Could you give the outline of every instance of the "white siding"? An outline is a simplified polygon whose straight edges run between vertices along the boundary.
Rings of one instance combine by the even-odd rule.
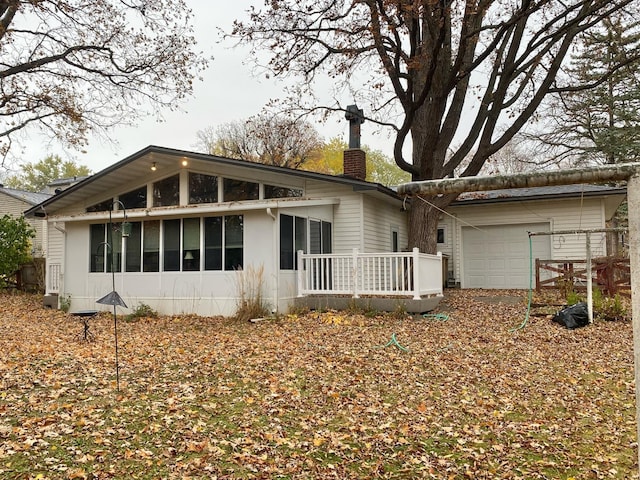
[[[322,182],[308,182],[306,190],[307,196],[314,198],[340,198],[340,203],[334,206],[333,221],[333,253],[343,253],[350,252],[355,248],[361,250],[364,248],[363,239],[363,203],[362,194],[354,192],[351,187],[338,185],[338,186]]]
[[[363,224],[364,242],[363,253],[371,253],[392,252],[392,229],[396,229],[398,233],[398,246],[400,251],[406,250],[408,241],[407,228],[407,212],[401,211],[397,203],[393,202],[385,202],[381,200],[372,198],[364,198],[364,220]]]

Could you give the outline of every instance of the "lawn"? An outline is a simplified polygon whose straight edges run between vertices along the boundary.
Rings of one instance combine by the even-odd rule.
[[[567,331],[544,317],[532,317],[526,327],[514,331],[526,314],[526,291],[499,292],[521,297],[517,304],[485,302],[486,291],[449,291],[440,306],[447,317],[380,316],[372,313],[314,312],[255,323],[187,316],[119,321],[120,391],[116,390],[112,316],[105,314],[92,320],[93,343],[81,340],[81,322],[60,312],[43,309],[40,296],[0,295],[0,478],[127,479],[135,478],[304,479],[388,478],[485,479],[637,479],[632,329],[630,321],[599,322],[582,329]]]

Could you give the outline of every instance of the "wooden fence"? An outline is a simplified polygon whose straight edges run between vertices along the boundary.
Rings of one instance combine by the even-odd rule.
[[[569,286],[576,290],[585,290],[587,283],[587,273],[586,260],[580,259],[561,260],[563,259],[547,260],[536,259],[536,291],[547,288],[557,288]],[[604,294],[611,296],[618,294],[630,296],[631,288],[631,282],[629,258],[619,257],[601,257],[592,260],[591,276],[593,285],[598,287]]]

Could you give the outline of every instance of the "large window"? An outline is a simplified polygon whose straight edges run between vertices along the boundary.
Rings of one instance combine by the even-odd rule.
[[[183,271],[200,271],[200,218],[189,218],[183,220],[183,250],[182,248]]]
[[[141,250],[142,228],[142,222],[133,222],[131,225],[131,232],[126,242],[126,255],[125,259],[126,265],[126,272],[137,272],[141,271]]]
[[[189,175],[189,204],[216,203],[218,200],[218,178],[215,176],[190,172]]]
[[[111,229],[106,224],[94,224],[90,226],[90,272],[121,272],[122,250],[121,223],[113,223]]]
[[[174,176],[166,178],[157,182],[153,183],[153,207],[171,206],[175,206],[179,204],[179,175],[174,175]]]
[[[332,253],[331,238],[331,224],[332,223],[318,220],[309,220],[310,232],[310,236],[309,245],[311,254],[323,254]]]
[[[259,199],[259,184],[257,183],[225,178],[223,182],[224,191],[223,196],[224,196],[223,201],[226,202],[248,200],[255,200]]]
[[[240,215],[224,216],[224,231],[225,246],[224,250],[225,254],[224,262],[225,270],[235,270],[243,268],[243,217]]]
[[[116,273],[121,271],[123,260],[125,272],[157,272],[161,270],[169,272],[211,270],[234,270],[243,268],[244,251],[243,238],[243,217],[238,215],[212,217],[177,219],[158,221],[132,222],[130,236],[125,240],[126,254],[122,256],[122,239],[119,223],[113,225],[113,232],[108,228],[108,224],[95,224],[90,226],[90,272],[111,272],[111,254],[113,250],[113,268]]]
[[[164,246],[163,255],[163,271],[180,271],[180,258],[180,225],[181,221],[178,219],[173,220],[165,220],[163,223],[163,242]]]
[[[280,198],[301,197],[303,196],[303,190],[294,188],[274,186],[264,184],[264,199]]]
[[[125,209],[146,208],[147,206],[147,189],[146,184],[145,186],[129,192],[119,195],[118,199],[124,205]]]
[[[280,217],[280,269],[286,270],[297,269],[297,250],[307,251],[307,222],[306,218],[281,214]]]
[[[158,272],[160,264],[160,221],[156,220],[154,221],[148,221],[144,222],[143,249],[143,272]]]
[[[240,214],[222,217],[208,217],[204,219],[204,266],[205,270],[222,270],[224,265],[224,270],[234,270],[243,268],[243,218]]]

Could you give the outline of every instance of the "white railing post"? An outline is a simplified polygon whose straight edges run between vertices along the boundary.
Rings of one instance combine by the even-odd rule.
[[[303,297],[304,281],[304,268],[303,251],[298,249],[297,254],[297,297]]]
[[[359,266],[358,262],[359,252],[357,248],[354,248],[352,252],[352,276],[353,294],[353,298],[359,298],[359,287],[358,280]]]
[[[437,251],[437,255],[439,258],[439,263],[440,269],[439,267],[440,275],[440,280],[439,284],[440,288],[440,293],[437,295],[442,296],[443,294],[443,287],[445,280],[444,275],[445,273],[443,269],[443,255],[441,251]]]
[[[412,250],[412,266],[413,288],[414,292],[413,299],[417,300],[421,298],[420,291],[420,284],[419,280],[420,276],[419,268],[419,248],[415,247]]]

